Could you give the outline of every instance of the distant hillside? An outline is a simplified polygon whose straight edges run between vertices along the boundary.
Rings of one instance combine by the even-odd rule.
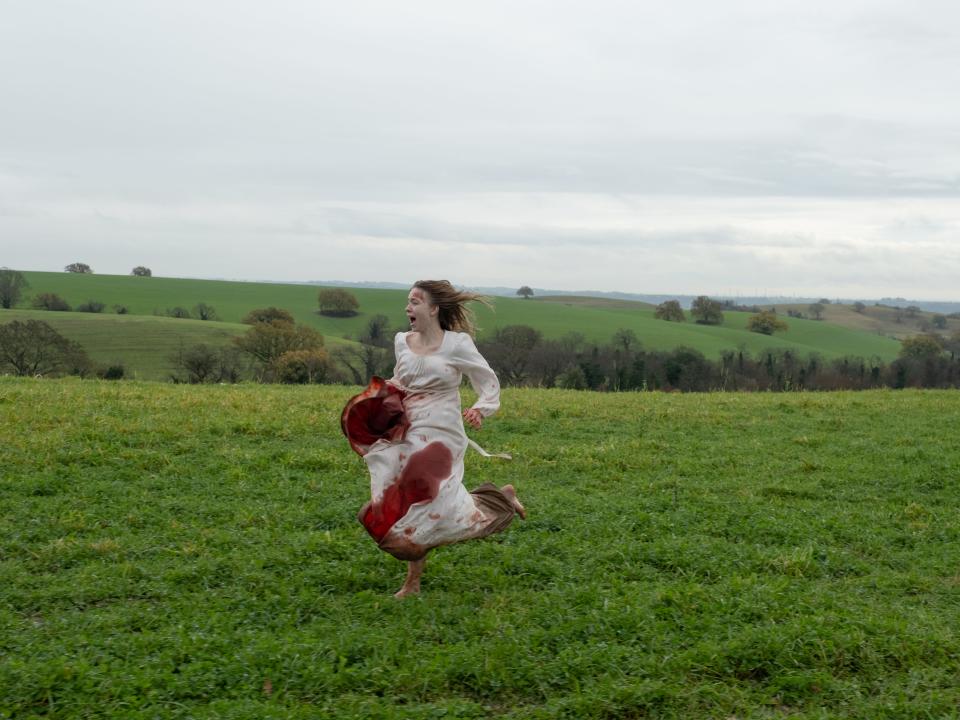
[[[945,337],[955,332],[960,332],[960,317],[945,317],[945,328],[937,328],[933,325],[934,317],[939,313],[923,311],[910,311],[902,307],[893,307],[885,305],[866,305],[862,312],[857,312],[852,305],[842,304],[823,305],[822,315],[823,321],[854,330],[880,334],[900,340],[906,337],[925,332],[937,332]],[[790,310],[810,315],[809,304],[776,305],[779,313],[784,316]]]
[[[581,290],[572,291],[532,287],[535,298],[555,297],[584,297],[634,301],[656,305],[668,300],[676,300],[685,308],[689,308],[692,302],[699,294],[634,293],[615,291]],[[960,312],[960,302],[929,300],[911,300],[903,298],[830,298],[831,303],[851,305],[857,300],[869,305],[880,304],[903,307],[914,306],[929,312],[947,314]],[[729,300],[739,305],[808,305],[822,299],[818,297],[776,296],[745,296],[711,295],[720,301]],[[312,281],[311,284],[330,286],[381,289],[407,289],[410,284],[387,282]],[[470,287],[473,290],[497,297],[516,297],[517,287],[494,286],[490,287]]]
[[[393,328],[405,329],[406,289],[352,289],[360,303],[360,314],[351,318],[332,318],[317,314],[317,286],[310,285],[162,278],[25,272],[30,287],[22,305],[27,306],[34,293],[57,292],[74,306],[91,299],[106,303],[108,308],[120,303],[130,308],[128,316],[42,313],[43,317],[62,322],[79,322],[76,317],[99,323],[117,322],[116,333],[131,329],[131,318],[145,316],[161,324],[140,326],[144,334],[173,332],[173,337],[191,338],[188,328],[199,326],[197,332],[206,333],[219,327],[224,337],[244,331],[238,321],[253,308],[275,306],[287,309],[297,320],[322,332],[331,343],[336,338],[358,338],[374,315],[384,314]],[[816,352],[827,358],[852,355],[890,360],[896,356],[900,343],[868,328],[854,329],[829,322],[789,319],[790,330],[772,337],[746,331],[747,313],[727,312],[724,325],[712,327],[655,320],[651,304],[615,299],[565,297],[540,299],[496,298],[495,311],[477,307],[481,340],[505,325],[526,324],[537,328],[546,338],[557,338],[575,331],[591,342],[606,343],[621,328],[633,330],[646,349],[671,349],[682,344],[715,358],[721,351],[742,348],[754,354],[770,348],[789,348],[802,355]],[[221,324],[163,318],[166,309],[178,306],[190,309],[201,301],[216,308]],[[88,348],[92,355],[106,355],[112,347],[108,337],[113,330],[89,336],[98,348]]]

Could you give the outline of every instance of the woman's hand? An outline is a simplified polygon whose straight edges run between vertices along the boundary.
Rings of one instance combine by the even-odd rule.
[[[468,423],[475,429],[480,429],[483,421],[483,417],[479,411],[473,408],[463,411],[463,417],[467,423]]]

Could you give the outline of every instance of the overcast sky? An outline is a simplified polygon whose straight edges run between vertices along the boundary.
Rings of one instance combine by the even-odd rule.
[[[143,263],[157,275],[282,280],[340,279],[407,282],[433,276],[472,286],[501,285],[659,293],[782,294],[960,300],[960,3],[923,0],[677,1],[666,3],[592,1],[374,2],[175,0],[1,0],[0,24],[0,267],[57,271],[71,261],[87,262],[99,273],[124,273]]]

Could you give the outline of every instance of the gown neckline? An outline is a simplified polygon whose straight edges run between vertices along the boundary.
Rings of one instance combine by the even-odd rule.
[[[413,350],[408,341],[408,337],[414,331],[407,331],[404,336],[404,343],[408,351],[418,357],[428,357],[440,353],[446,341],[449,331],[444,330],[441,342],[437,348],[437,349],[432,352],[426,353],[419,353]]]

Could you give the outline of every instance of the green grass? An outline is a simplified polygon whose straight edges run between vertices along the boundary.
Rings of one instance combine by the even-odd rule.
[[[397,603],[389,596],[402,581],[403,565],[378,551],[354,518],[369,491],[365,468],[339,435],[338,411],[355,388],[182,385],[0,379],[0,717],[113,718],[642,718],[854,718],[955,717],[960,703],[960,518],[960,450],[950,429],[960,424],[960,393],[943,391],[800,394],[603,394],[526,390],[506,391],[503,410],[477,437],[487,449],[513,452],[511,463],[467,456],[467,484],[515,482],[531,518],[492,538],[440,549],[429,557],[422,598]]]
[[[81,344],[95,363],[102,365],[120,362],[125,366],[128,375],[135,378],[153,380],[167,379],[176,370],[172,357],[179,348],[201,343],[216,347],[228,344],[232,338],[243,333],[249,327],[240,324],[134,315],[121,315],[0,309],[0,323],[30,320],[42,320],[66,337]]]
[[[528,324],[540,330],[546,338],[557,338],[575,330],[592,342],[607,343],[619,328],[633,329],[646,349],[671,349],[679,345],[690,346],[713,358],[723,350],[743,348],[755,354],[771,348],[790,348],[803,355],[816,351],[828,359],[848,355],[892,360],[899,352],[899,342],[879,334],[815,321],[789,319],[789,331],[770,337],[746,331],[747,313],[725,313],[726,320],[723,326],[707,327],[689,323],[669,323],[653,319],[653,309],[649,304],[569,298],[540,300],[497,298],[495,313],[480,307],[477,311],[482,337],[505,325]],[[329,318],[317,314],[317,286],[138,277],[24,272],[31,286],[27,297],[40,292],[57,292],[75,306],[92,298],[108,305],[126,304],[134,314],[150,315],[178,305],[190,308],[202,301],[214,306],[223,322],[238,323],[246,313],[257,307],[276,306],[288,309],[298,321],[309,325],[331,338],[358,337],[373,314],[386,314],[394,327],[405,327],[405,291],[350,289],[360,301],[361,314],[353,318]]]
[[[125,367],[127,377],[144,380],[166,380],[178,372],[173,359],[179,349],[202,343],[214,347],[228,346],[233,338],[246,332],[249,326],[241,324],[141,315],[123,315],[0,309],[0,324],[18,320],[42,320],[66,337],[81,344],[95,363],[104,366],[119,362]],[[346,342],[335,337],[329,337],[324,340],[327,347],[331,348]]]

